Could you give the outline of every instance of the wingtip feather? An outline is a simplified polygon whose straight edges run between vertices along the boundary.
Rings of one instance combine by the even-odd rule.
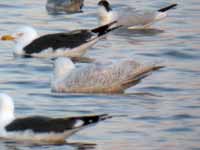
[[[157,65],[153,66],[152,70],[154,71],[159,70],[163,68],[165,68],[165,66],[164,65],[156,66]]]
[[[179,5],[177,3],[173,3],[175,4],[172,4],[166,7],[162,8],[157,11],[162,12],[168,11],[168,10],[173,8]]]
[[[101,114],[103,115],[99,115],[99,118],[101,121],[105,120],[110,119],[113,117],[111,115],[105,114]]]

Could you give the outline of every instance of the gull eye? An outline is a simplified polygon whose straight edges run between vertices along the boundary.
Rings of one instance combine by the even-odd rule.
[[[19,37],[23,36],[25,34],[23,33],[17,33],[16,36]]]

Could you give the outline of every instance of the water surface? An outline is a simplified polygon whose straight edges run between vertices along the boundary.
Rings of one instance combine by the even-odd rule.
[[[89,50],[86,56],[92,57],[102,61],[124,59],[133,59],[142,63],[155,63],[167,66],[160,71],[155,73],[148,77],[140,84],[127,90],[126,94],[116,95],[64,94],[63,95],[51,93],[50,86],[50,80],[52,72],[52,60],[47,60],[14,58],[12,54],[14,44],[7,42],[0,42],[0,90],[11,95],[15,100],[17,116],[40,115],[47,115],[53,117],[58,117],[82,115],[106,113],[113,115],[123,115],[101,123],[93,127],[88,128],[67,140],[71,144],[63,145],[53,145],[38,146],[0,141],[0,150],[26,150],[33,149],[37,150],[44,149],[75,150],[79,149],[110,150],[141,150],[145,149],[153,150],[157,149],[174,150],[200,150],[200,130],[200,68],[199,66],[200,54],[199,50],[200,28],[200,1],[196,0],[177,0],[178,8],[169,12],[169,17],[165,20],[153,26],[153,29],[142,31],[131,31],[123,30],[110,34],[107,39],[100,42],[93,48]],[[95,14],[97,1],[90,0],[86,0],[84,9],[84,13],[71,15],[59,15],[53,16],[48,14],[45,9],[45,0],[38,1],[30,0],[1,0],[0,5],[0,34],[10,32],[20,26],[26,24],[34,26],[42,36],[43,34],[83,28],[92,28],[98,25],[97,19]],[[138,1],[128,0],[112,0],[114,7],[118,7],[126,5],[143,9],[156,9],[174,2],[171,0],[165,2],[158,0],[151,1],[147,0]]]

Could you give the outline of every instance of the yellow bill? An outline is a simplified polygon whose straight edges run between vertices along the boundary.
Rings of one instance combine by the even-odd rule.
[[[1,40],[7,41],[8,40],[14,40],[16,38],[10,35],[3,35],[1,38]]]

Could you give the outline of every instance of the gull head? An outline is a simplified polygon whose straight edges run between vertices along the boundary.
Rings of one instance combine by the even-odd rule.
[[[100,8],[104,8],[107,12],[112,11],[110,4],[107,0],[101,0],[100,2],[99,0],[98,6],[100,6]]]
[[[60,79],[66,76],[67,73],[71,73],[69,72],[75,68],[75,65],[74,64],[69,58],[65,57],[60,57],[56,59],[54,63],[54,75],[56,79]]]
[[[6,94],[2,93],[0,93],[0,130],[4,128],[7,125],[13,120],[14,120],[14,103],[11,97]]]
[[[98,6],[98,16],[100,24],[103,25],[110,23],[116,20],[117,20],[117,14],[114,12],[113,12],[109,2],[105,0],[101,0],[98,4],[99,8]]]
[[[23,26],[25,27],[22,27],[16,30],[13,34],[9,35],[10,34],[6,35],[3,35],[1,38],[1,40],[6,41],[14,41],[16,43],[16,47],[15,52],[16,54],[20,53],[18,54],[22,53],[23,48],[29,44],[38,37],[37,31],[32,27],[28,26]]]

